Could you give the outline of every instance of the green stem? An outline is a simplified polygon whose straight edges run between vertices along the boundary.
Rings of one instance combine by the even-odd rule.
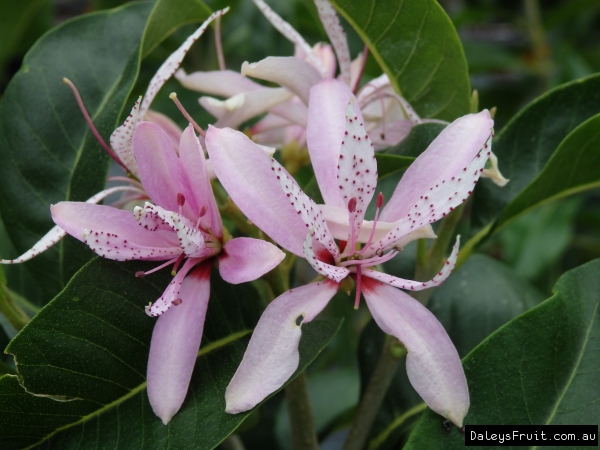
[[[379,359],[365,391],[355,415],[349,434],[344,446],[343,450],[359,450],[363,449],[373,422],[380,407],[382,401],[392,381],[400,361],[401,354],[397,351],[398,341],[391,336],[387,335]]]
[[[318,450],[318,442],[316,432],[314,426],[314,422],[310,400],[308,394],[306,373],[302,372],[285,388],[285,392],[290,420],[291,426],[293,446],[295,450]]]

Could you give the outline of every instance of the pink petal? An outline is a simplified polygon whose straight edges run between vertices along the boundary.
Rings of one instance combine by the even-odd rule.
[[[271,302],[262,315],[254,331],[243,359],[235,374],[226,390],[226,413],[235,414],[251,409],[284,384],[295,371],[299,363],[298,347],[301,336],[301,324],[310,322],[326,305],[336,292],[339,285],[329,280],[328,280],[289,290]]]
[[[315,0],[319,16],[327,34],[336,52],[342,78],[346,85],[351,86],[350,54],[346,36],[336,12],[328,0]]]
[[[200,220],[200,225],[206,230],[210,229],[216,237],[222,238],[222,223],[220,215],[212,189],[207,171],[205,156],[191,123],[182,134],[179,146],[180,148],[180,162],[187,178],[192,196],[190,200],[195,207],[196,218],[203,207],[207,208],[206,214]]]
[[[155,204],[171,211],[179,211],[177,197],[180,192],[187,199],[193,197],[187,178],[176,153],[167,134],[158,126],[149,122],[141,122],[136,129],[133,140],[133,146],[140,173],[140,179],[147,193]],[[197,217],[198,210],[193,210],[188,200],[183,206],[183,213],[190,219]]]
[[[182,133],[181,128],[172,120],[167,116],[161,113],[152,110],[148,110],[145,115],[144,120],[145,120],[159,126],[168,136],[177,154],[179,151],[179,143]]]
[[[185,278],[181,287],[180,295],[182,302],[178,305],[159,317],[155,325],[150,346],[147,374],[147,386],[149,400],[154,412],[166,425],[179,410],[186,396],[200,345],[205,317],[209,299],[210,289],[210,264],[202,264]]]
[[[306,104],[308,104],[310,88],[318,83],[321,79],[319,73],[308,63],[301,59],[294,57],[268,57],[256,63],[249,64],[247,61],[242,64],[241,73],[245,76],[249,76],[272,82],[278,84],[287,88],[293,92]]]
[[[135,129],[139,121],[139,112],[141,96],[136,102],[129,115],[121,126],[114,130],[110,137],[110,146],[116,153],[121,161],[133,175],[139,178],[139,170],[133,152],[132,141]]]
[[[338,162],[338,168],[337,181],[343,202],[347,205],[352,198],[356,199],[355,213],[351,213],[353,217],[352,224],[355,228],[354,235],[358,235],[363,221],[366,209],[372,199],[377,183],[377,165],[372,144],[365,130],[354,109],[354,99],[346,106],[345,121],[346,125]],[[350,241],[349,235],[346,240]]]
[[[235,203],[249,219],[281,246],[298,256],[303,256],[303,244],[307,231],[305,225],[290,205],[271,169],[269,155],[242,133],[229,129],[220,129],[209,126],[206,139],[206,144],[213,167],[220,181]]]
[[[344,267],[340,267],[324,262],[328,260],[334,262],[326,249],[318,241],[314,239],[314,233],[309,233],[306,238],[305,243],[304,250],[306,258],[310,265],[320,274],[340,284],[345,277],[351,272]]]
[[[432,223],[443,218],[468,198],[482,173],[491,149],[491,136],[482,149],[467,166],[463,168],[449,178],[440,179],[426,191],[421,193],[420,197],[416,199],[408,210],[405,217],[398,221],[396,227],[380,240],[372,244],[367,252],[372,254],[379,249],[387,249],[398,239],[422,226]],[[404,185],[409,189],[412,187]],[[398,191],[397,187],[394,197]]]
[[[308,116],[308,108],[296,97],[295,97],[271,109],[271,113],[288,120],[293,123],[306,128]]]
[[[383,331],[398,338],[408,350],[406,362],[407,372],[411,384],[431,409],[461,427],[469,406],[469,394],[465,375],[457,352],[444,328],[430,311],[408,295],[392,287],[368,279],[363,278],[362,291],[374,319]]]
[[[336,243],[331,235],[321,211],[317,204],[303,192],[294,179],[274,158],[271,158],[271,164],[273,172],[279,183],[288,200],[304,223],[306,228],[306,233],[310,233],[316,241],[323,245],[336,262],[339,260],[339,250]]]
[[[318,57],[312,52],[312,48],[292,26],[284,20],[276,13],[262,0],[253,0],[256,5],[276,29],[296,46],[300,48],[311,62],[317,69],[322,77],[327,76],[327,71],[323,66]]]
[[[369,131],[368,134],[374,145],[376,150],[384,149],[385,148],[396,145],[406,138],[412,129],[414,125],[411,121],[402,119],[377,127]]]
[[[215,12],[191,35],[184,42],[177,50],[168,57],[151,80],[144,96],[140,111],[140,117],[144,117],[146,112],[149,108],[154,98],[160,89],[164,84],[177,70],[181,64],[183,59],[194,42],[201,36],[212,21],[228,12],[228,8]]]
[[[397,288],[415,291],[420,291],[441,285],[448,277],[454,269],[458,255],[460,240],[460,236],[457,236],[456,242],[448,259],[438,273],[430,280],[425,282],[409,280],[400,278],[381,272],[368,269],[363,269],[362,272],[363,277],[368,277]]]
[[[333,78],[335,77],[336,69],[337,66],[336,57],[331,45],[321,42],[317,42],[313,47],[313,52],[322,63],[323,66],[326,70],[326,77]],[[304,59],[312,65],[312,60],[302,53],[302,57],[299,52],[293,56],[300,57]],[[319,70],[319,67],[312,66]],[[296,51],[298,51],[299,47],[296,47]]]
[[[355,59],[351,61],[350,65],[350,69],[351,79],[349,86],[352,91],[355,92],[360,82],[361,81],[359,77],[361,77],[364,65],[365,56],[363,52],[360,52]]]
[[[229,283],[236,284],[252,281],[260,277],[275,268],[285,257],[285,253],[280,250],[275,246],[263,240],[242,237],[230,240],[225,245],[219,259],[219,268],[222,278]]]
[[[444,180],[448,181],[454,177],[459,178],[465,168],[469,165],[486,143],[491,135],[493,124],[489,111],[485,110],[479,113],[467,115],[456,120],[442,131],[430,145],[411,165],[406,171],[389,201],[382,211],[381,219],[390,222],[396,221],[406,216],[422,196]],[[449,188],[444,191],[449,196],[457,190]],[[481,159],[488,159],[485,153]]]
[[[29,260],[48,249],[60,241],[68,233],[61,228],[58,224],[49,231],[30,249],[15,259],[0,259],[0,264],[12,264],[21,263]],[[114,193],[124,191],[128,191],[139,192],[136,188],[129,186],[117,186],[117,187],[106,189],[96,194],[87,200],[86,203],[96,204],[108,196]]]
[[[240,73],[229,70],[219,71],[195,72],[187,75],[183,69],[179,69],[175,74],[175,78],[185,87],[191,90],[227,98],[238,94],[258,89],[265,89],[263,86],[243,76]]]
[[[132,212],[118,209],[107,206],[97,205],[81,202],[61,202],[51,206],[52,217],[56,224],[72,236],[85,243],[98,254],[109,259],[120,261],[136,259],[157,261],[170,259],[183,253],[176,240],[172,243],[161,234],[146,230],[139,226]]]
[[[212,109],[211,113],[220,119],[215,124],[216,127],[221,128],[228,127],[235,128],[250,119],[253,118],[290,99],[292,94],[284,88],[263,88],[263,89],[251,91],[246,93],[238,94],[239,102],[234,109],[223,108],[223,104],[227,103],[216,100],[203,97],[200,102],[205,107],[208,100],[212,103]],[[222,108],[219,113],[218,117],[213,111],[217,108]]]
[[[277,129],[291,125],[293,123],[288,120],[277,115],[269,113],[252,127],[252,133],[253,135]]]
[[[345,116],[345,110],[350,100],[353,96],[348,87],[343,83],[336,80],[327,79],[322,81],[310,90],[309,112],[306,131],[307,143],[315,175],[326,204],[343,208],[347,207],[340,194],[337,179],[338,172],[337,168],[340,154],[341,143],[344,138],[345,127],[346,123]]]

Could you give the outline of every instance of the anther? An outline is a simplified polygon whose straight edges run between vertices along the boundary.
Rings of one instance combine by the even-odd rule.
[[[356,197],[353,197],[349,200],[348,205],[348,209],[350,213],[354,213],[356,210],[357,201]]]

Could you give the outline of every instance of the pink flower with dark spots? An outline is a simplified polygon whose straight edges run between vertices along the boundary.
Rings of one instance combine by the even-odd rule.
[[[442,218],[466,199],[476,183],[489,156],[493,123],[488,111],[462,117],[451,123],[409,167],[385,207],[382,194],[377,196],[374,221],[364,221],[366,209],[376,192],[377,169],[373,146],[364,129],[364,119],[349,88],[342,82],[328,79],[311,88],[307,134],[309,152],[325,205],[318,205],[306,195],[284,168],[244,135],[231,129],[209,128],[205,141],[216,173],[232,198],[248,218],[284,248],[306,259],[325,280],[291,290],[281,295],[268,306],[255,329],[243,360],[226,391],[227,412],[237,413],[251,409],[285,382],[297,368],[301,324],[309,322],[322,310],[338,289],[344,279],[351,277],[356,283],[356,308],[362,292],[375,321],[385,332],[398,338],[408,350],[407,371],[413,386],[433,410],[460,426],[469,406],[468,387],[458,354],[444,329],[430,311],[400,289],[416,291],[440,285],[452,272],[458,253],[458,237],[448,260],[432,280],[424,282],[403,279],[377,271],[374,267],[394,257],[406,243],[419,238],[435,237],[430,224]]]
[[[247,238],[237,238],[225,242],[222,223],[206,170],[206,163],[203,151],[191,125],[184,130],[176,152],[167,133],[154,123],[142,122],[135,129],[132,145],[142,185],[152,202],[135,208],[133,212],[106,206],[77,202],[61,202],[51,207],[52,217],[60,228],[87,245],[100,256],[117,261],[141,260],[166,262],[147,272],[139,272],[135,276],[144,276],[169,265],[173,265],[174,278],[159,299],[146,308],[147,315],[159,316],[153,331],[147,373],[149,399],[153,409],[166,425],[180,408],[186,395],[199,348],[210,291],[210,273],[213,263],[218,260],[220,274],[225,281],[235,284],[254,280],[277,266],[285,256],[277,247],[263,240]]]

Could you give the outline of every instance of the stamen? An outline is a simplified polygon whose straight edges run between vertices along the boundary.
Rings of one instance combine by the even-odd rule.
[[[177,97],[177,94],[174,92],[169,95],[169,99],[173,100],[177,107],[185,118],[191,123],[194,128],[201,136],[205,137],[207,135],[206,134],[202,129],[192,118],[180,102]]]
[[[117,162],[126,172],[130,172],[127,168],[123,163],[115,152],[108,146],[99,133],[95,127],[86,109],[82,99],[77,89],[73,83],[67,78],[63,78],[63,82],[68,85],[71,89],[73,93],[84,118],[93,135],[113,160]]]
[[[178,210],[180,217],[182,214],[182,208],[185,203],[185,197],[182,193],[178,193],[177,196],[177,203],[179,208],[179,212]]]
[[[368,46],[366,45],[365,44],[363,51],[363,59],[361,67],[358,76],[356,80],[355,86],[353,86],[352,91],[355,95],[357,91],[360,84],[360,81],[364,72],[369,52]]]
[[[185,257],[185,255],[183,252],[177,259],[171,272],[171,275],[174,276],[176,275],[178,270],[181,263]]]
[[[364,246],[358,253],[359,255],[364,253],[371,244],[373,240],[380,210],[383,205],[384,201],[384,197],[381,191],[377,196],[376,203],[376,210],[374,219],[371,231],[369,238],[367,242]]]
[[[356,293],[354,307],[355,310],[358,310],[359,306],[361,291],[361,267],[359,264],[356,268]]]
[[[176,258],[170,260],[151,270],[146,272],[140,271],[136,272],[135,275],[136,277],[140,278],[155,272],[165,267],[178,261],[183,255],[182,253],[181,255]]]
[[[215,41],[219,67],[220,70],[223,71],[226,69],[223,52],[221,38],[220,26],[221,24],[221,16],[218,16],[215,21]]]
[[[356,229],[355,225],[356,215],[354,214],[356,210],[357,202],[356,197],[353,197],[349,200],[348,205],[349,216],[350,236],[349,241],[348,241],[343,253],[339,256],[343,257],[351,255],[355,252],[356,242]]]
[[[132,184],[141,189],[143,189],[143,185],[138,181],[128,177],[122,176],[110,176],[112,177],[107,177],[107,181],[121,181]]]
[[[199,228],[201,219],[205,215],[206,215],[208,209],[206,205],[202,207],[199,213],[199,217],[196,224],[196,228]]]
[[[372,266],[385,262],[397,255],[400,252],[396,250],[393,250],[388,253],[384,255],[376,256],[371,258],[365,259],[353,259],[340,262],[337,266],[343,267],[355,265],[359,265]]]

